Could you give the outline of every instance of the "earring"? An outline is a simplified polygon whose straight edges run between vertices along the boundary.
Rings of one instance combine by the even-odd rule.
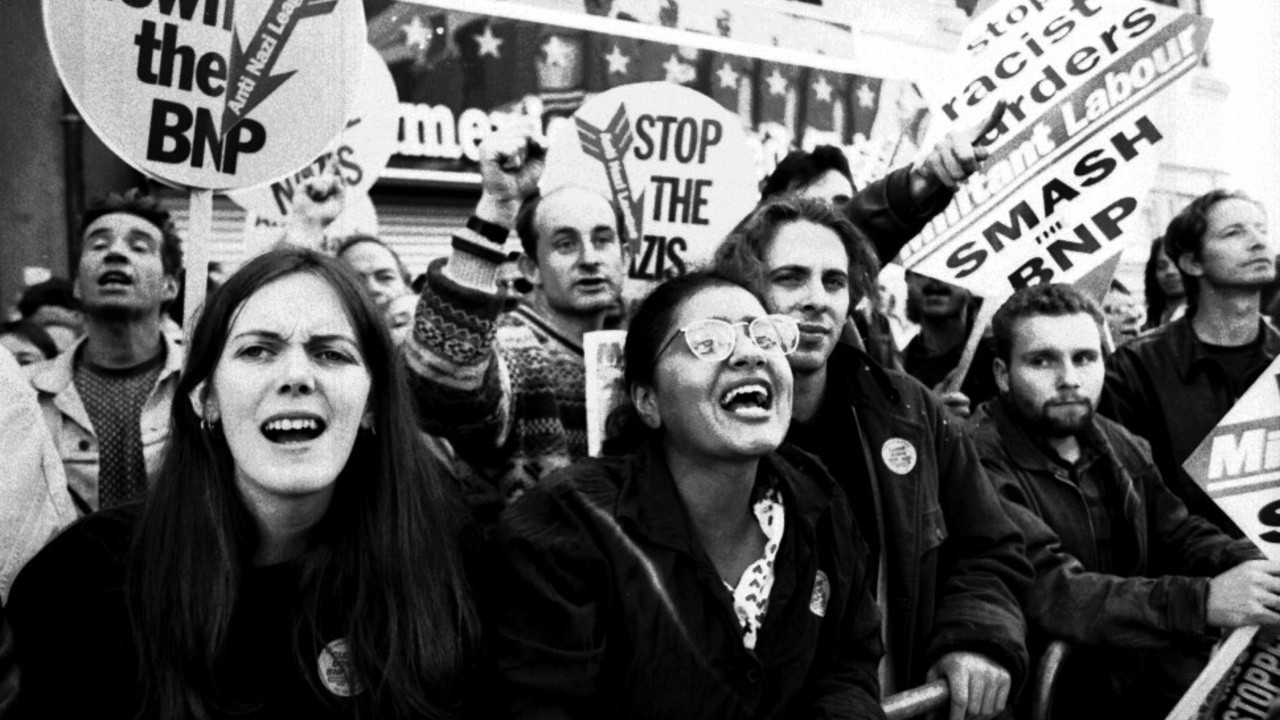
[[[217,427],[220,419],[216,412],[208,412],[202,415],[200,423],[202,431],[208,433]]]

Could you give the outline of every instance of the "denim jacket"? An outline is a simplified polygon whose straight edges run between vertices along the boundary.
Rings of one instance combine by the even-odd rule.
[[[31,384],[35,387],[46,424],[66,471],[66,484],[77,509],[81,515],[99,510],[98,480],[100,444],[74,381],[75,360],[84,343],[83,339],[56,357],[35,366],[31,373]],[[164,366],[141,411],[141,437],[148,478],[152,480],[157,472],[161,454],[168,440],[170,412],[184,358],[183,347],[167,334],[163,337],[167,353]]]
[[[0,455],[3,465],[0,475],[0,599],[6,598],[10,584],[23,565],[55,534],[75,520],[76,513],[68,493],[64,471],[44,425],[40,421],[40,409],[24,372],[8,352],[0,348]]]

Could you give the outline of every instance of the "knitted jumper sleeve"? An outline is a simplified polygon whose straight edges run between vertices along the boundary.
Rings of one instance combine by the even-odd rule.
[[[416,309],[412,330],[403,347],[410,387],[416,398],[420,425],[428,432],[493,448],[502,446],[510,424],[509,380],[494,340],[504,301],[495,283],[499,253],[493,244],[464,229],[454,239],[454,248],[448,260],[435,260],[428,268],[427,279]]]

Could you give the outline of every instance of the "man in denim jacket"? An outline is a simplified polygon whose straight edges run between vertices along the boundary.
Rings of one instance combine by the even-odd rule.
[[[31,381],[36,390],[44,417],[66,470],[68,489],[78,510],[83,514],[143,498],[168,437],[169,413],[183,360],[182,346],[162,331],[162,309],[177,296],[181,256],[180,242],[166,213],[154,199],[131,192],[123,196],[113,194],[91,206],[85,214],[74,289],[86,317],[86,336],[54,359],[32,366]]]

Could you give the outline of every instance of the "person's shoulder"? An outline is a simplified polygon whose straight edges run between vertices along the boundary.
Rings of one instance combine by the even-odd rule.
[[[74,522],[53,539],[42,552],[48,551],[51,555],[73,557],[93,556],[97,559],[113,559],[122,561],[131,541],[135,524],[141,511],[140,502],[92,513]]]
[[[496,328],[497,337],[500,345],[509,350],[535,350],[553,354],[566,355],[580,360],[582,352],[581,347],[563,334],[547,319],[528,303],[522,302],[498,317]]]
[[[846,378],[865,395],[880,395],[890,402],[895,404],[904,399],[931,398],[932,394],[927,387],[913,376],[902,370],[884,367],[864,352],[850,346],[838,345],[835,352],[829,357],[829,367]]]
[[[166,353],[162,373],[162,377],[171,378],[175,382],[183,367],[186,353],[185,336],[181,327],[175,325],[176,330],[162,332],[162,339]]]
[[[826,466],[819,457],[789,442],[784,442],[769,456],[778,472],[783,473],[804,483],[822,488],[834,487],[835,483]]]
[[[1178,343],[1178,338],[1186,332],[1183,327],[1189,320],[1184,317],[1164,324],[1146,331],[1118,347],[1112,358],[1143,359],[1150,357],[1154,354],[1168,354]]]
[[[91,514],[70,525],[55,537],[26,564],[15,580],[11,598],[34,594],[36,598],[49,597],[79,590],[87,592],[118,587],[121,583],[135,523],[141,508],[140,504],[132,504]]]
[[[554,496],[562,496],[569,493],[578,492],[590,495],[616,495],[628,465],[636,461],[633,455],[626,456],[594,457],[582,458],[565,467],[550,473],[539,483],[538,490]]]
[[[611,508],[618,496],[627,465],[632,459],[628,457],[584,458],[548,474],[536,484],[523,492],[502,514],[502,523],[510,528],[528,529],[558,518],[583,514],[590,507],[605,509]]]
[[[992,399],[979,405],[968,419],[968,434],[975,444],[981,448],[986,447],[998,447],[1001,443],[996,404],[999,399]]]
[[[962,423],[952,422],[955,418],[932,390],[917,378],[902,370],[883,369],[896,395],[897,404],[901,411],[930,427],[945,423],[960,427]]]
[[[56,395],[69,387],[74,391],[72,381],[74,373],[74,363],[76,352],[83,340],[52,358],[35,363],[25,369],[28,380],[39,396],[42,402],[47,402],[48,396]]]
[[[1143,437],[1138,436],[1116,421],[1095,413],[1094,420],[1098,429],[1104,435],[1121,462],[1129,469],[1134,469],[1135,464],[1142,466],[1151,463],[1151,452],[1149,443]]]

